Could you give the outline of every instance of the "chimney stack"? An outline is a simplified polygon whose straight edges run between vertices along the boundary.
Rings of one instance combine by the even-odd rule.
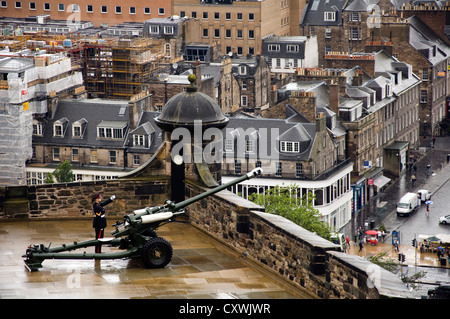
[[[339,113],[339,84],[335,83],[332,81],[329,86],[329,105],[332,110],[337,114]]]

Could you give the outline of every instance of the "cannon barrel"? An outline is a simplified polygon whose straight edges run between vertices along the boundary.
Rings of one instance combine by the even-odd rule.
[[[195,196],[184,201],[177,203],[170,201],[166,201],[165,205],[158,206],[150,208],[140,211],[134,215],[135,219],[139,218],[145,215],[157,213],[163,211],[170,211],[173,213],[177,212],[184,208],[193,203],[209,196],[225,189],[231,186],[233,186],[243,181],[262,175],[262,168],[256,168],[246,174],[227,183],[221,185],[217,187]]]
[[[255,169],[246,174],[227,183],[219,186],[215,188],[200,194],[186,200],[178,203],[174,203],[173,205],[169,205],[169,209],[174,212],[175,212],[197,201],[216,193],[229,187],[237,184],[241,182],[261,175],[263,170],[260,168],[255,168]]]

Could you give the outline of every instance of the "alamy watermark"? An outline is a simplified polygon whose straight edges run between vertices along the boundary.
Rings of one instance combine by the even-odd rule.
[[[68,4],[67,6],[66,13],[70,13],[66,20],[66,25],[70,28],[68,29],[72,32],[79,30],[81,23],[81,16],[80,9],[78,4]]]
[[[76,269],[67,269],[67,272],[71,274],[67,276],[66,283],[67,288],[72,289],[77,289],[81,288],[81,273],[80,269],[74,268]]]
[[[378,4],[369,4],[366,10],[369,14],[366,21],[367,27],[372,29],[373,28],[381,28],[381,10]]]

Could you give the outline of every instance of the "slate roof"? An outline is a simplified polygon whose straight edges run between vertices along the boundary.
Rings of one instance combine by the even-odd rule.
[[[349,2],[347,6],[344,8],[344,12],[345,11],[362,12],[366,12],[370,6],[376,5],[378,4],[378,0],[352,0],[354,1]]]
[[[152,142],[149,149],[136,148],[132,147],[132,136],[127,137],[129,130],[129,110],[127,101],[118,101],[90,99],[82,99],[78,100],[70,99],[59,101],[53,116],[54,118],[40,119],[44,126],[42,136],[33,136],[33,144],[75,147],[83,147],[104,148],[119,149],[127,146],[132,151],[154,153],[162,142],[162,135],[160,129],[155,125],[154,118],[160,113],[154,112],[145,112],[143,113],[137,126],[132,133],[143,134],[154,134]],[[97,139],[97,126],[102,123],[110,124],[127,125],[127,131],[123,139]],[[53,124],[62,119],[67,122],[64,137],[53,137]],[[76,122],[85,125],[82,136],[82,138],[72,137],[72,124]]]
[[[293,123],[283,119],[273,119],[259,118],[255,119],[245,118],[229,118],[229,124],[222,130],[224,138],[224,141],[227,136],[225,132],[240,128],[245,132],[248,133],[252,131],[252,129],[262,132],[266,129],[267,137],[267,152],[270,156],[270,152],[275,148],[277,153],[275,155],[281,160],[304,161],[310,159],[310,154],[316,134],[316,127],[315,123]],[[300,153],[290,153],[278,152],[279,148],[279,141],[297,141],[302,142]],[[261,160],[269,159],[272,157],[268,156],[267,158],[262,157]],[[264,136],[260,134],[262,139]],[[271,131],[272,128],[276,130]]]
[[[70,99],[59,101],[52,118],[47,119],[43,121],[43,136],[33,136],[33,142],[41,144],[52,145],[65,145],[75,147],[75,146],[119,148],[123,146],[123,140],[97,140],[97,125],[104,121],[128,121],[129,117],[128,108],[128,102],[122,102],[110,101],[101,104],[99,100],[76,100]],[[72,137],[72,132],[71,125],[75,122],[83,119],[87,120],[85,133],[83,138],[76,138]],[[67,119],[68,127],[63,137],[53,137],[53,126],[54,122],[63,118]],[[124,115],[119,115],[120,111]]]
[[[307,38],[306,36],[281,36],[277,37],[273,36],[271,37],[266,37],[263,41],[263,48],[264,56],[275,58],[290,58],[305,59],[305,49]],[[287,45],[292,45],[292,44],[300,46],[298,52],[291,52],[287,51]],[[267,47],[271,44],[276,44],[280,45],[280,51],[269,51]]]
[[[128,138],[127,145],[129,145],[129,151],[136,152],[147,153],[154,154],[159,147],[163,141],[163,134],[161,129],[157,126],[155,122],[155,118],[161,113],[157,112],[146,111],[141,114],[141,117],[137,126],[129,135]],[[132,136],[133,134],[146,135],[146,134],[151,135],[151,143],[149,148],[135,147],[131,146],[133,145]]]
[[[288,98],[292,91],[307,92],[313,92],[317,100],[317,106],[329,106],[329,98],[328,87],[324,81],[318,80],[316,81],[306,81],[292,82],[285,85],[278,90],[279,101],[281,101]]]
[[[302,18],[300,22],[300,26],[338,26],[342,25],[342,10],[347,0],[310,0],[307,5],[303,13]],[[336,12],[336,16],[335,21],[324,21],[324,12],[332,12]]]
[[[410,26],[410,34],[409,43],[417,50],[423,54],[427,57],[428,61],[434,66],[442,62],[447,59],[450,54],[450,47],[444,42],[429,28],[418,18],[413,16],[408,19]],[[423,53],[429,53],[428,55]]]

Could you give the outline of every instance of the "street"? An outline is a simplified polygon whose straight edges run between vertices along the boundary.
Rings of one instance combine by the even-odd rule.
[[[408,244],[416,237],[420,234],[434,235],[441,234],[450,234],[450,225],[442,225],[438,223],[440,217],[445,215],[450,214],[449,198],[447,197],[450,192],[450,183],[446,183],[432,196],[431,201],[434,203],[430,205],[429,217],[426,214],[426,204],[422,203],[417,212],[407,217],[399,217],[395,215],[396,220],[395,223],[400,225],[397,230],[399,230],[401,235],[401,240],[403,244]]]

